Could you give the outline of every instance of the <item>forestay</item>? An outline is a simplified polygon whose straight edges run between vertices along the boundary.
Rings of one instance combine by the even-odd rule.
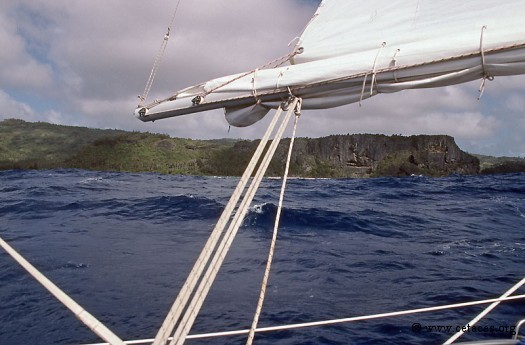
[[[276,108],[290,93],[303,99],[303,109],[324,109],[360,101],[379,93],[389,93],[409,89],[447,86],[477,79],[489,80],[495,77],[525,73],[525,28],[522,17],[525,12],[525,0],[509,0],[502,2],[490,0],[396,0],[351,1],[347,0],[324,0],[303,33],[289,56],[290,65],[267,69],[256,69],[250,72],[218,78],[180,91],[168,98],[136,109],[136,114],[142,121],[147,121],[225,107],[226,118],[232,126],[248,126],[261,119],[272,108]]]

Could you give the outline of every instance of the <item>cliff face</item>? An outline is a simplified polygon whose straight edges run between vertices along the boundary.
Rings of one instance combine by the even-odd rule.
[[[74,168],[119,171],[149,171],[178,174],[241,176],[259,142],[227,139],[202,141],[169,137],[165,135],[63,126],[41,123],[30,123],[19,120],[0,120],[0,169]],[[465,153],[458,148],[452,137],[439,135],[431,136],[423,135],[407,137],[364,134],[352,135],[334,135],[318,139],[296,138],[290,169],[291,176],[312,177],[351,177],[425,175],[430,176],[444,176],[452,174],[478,174],[480,165],[478,158]],[[268,176],[282,176],[290,139],[284,139],[280,144],[267,172]]]
[[[301,138],[296,141],[292,158],[292,173],[296,172],[314,176],[320,174],[338,177],[391,176],[405,176],[413,174],[423,174],[429,176],[444,176],[452,174],[479,174],[479,159],[464,152],[457,146],[452,137],[441,135],[421,135],[408,137],[365,134],[356,135],[336,135],[315,139],[307,139]],[[276,159],[284,164],[286,152],[285,146],[290,142],[286,139],[277,152]]]

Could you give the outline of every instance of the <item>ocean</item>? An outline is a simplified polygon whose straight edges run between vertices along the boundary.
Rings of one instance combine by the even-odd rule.
[[[388,178],[360,179],[291,179],[288,183],[275,255],[264,307],[259,323],[260,327],[334,319],[499,297],[525,276],[525,174],[510,175]],[[235,187],[238,178],[180,176],[72,170],[0,171],[0,235],[54,282],[124,340],[153,338]],[[281,181],[265,178],[190,334],[196,334],[249,328],[255,309],[271,237]],[[0,344],[82,344],[102,342],[0,249]],[[358,322],[257,334],[254,344],[441,344],[485,307],[475,307]],[[462,337],[464,341],[511,337],[514,324],[525,316],[525,300],[503,303]],[[226,338],[188,340],[186,344],[244,344],[247,336],[231,336]]]

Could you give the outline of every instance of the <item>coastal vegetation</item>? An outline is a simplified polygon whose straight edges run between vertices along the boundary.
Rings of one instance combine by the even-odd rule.
[[[176,174],[238,176],[242,173],[259,141],[229,139],[203,140],[172,138],[167,135],[117,130],[107,130],[49,124],[42,122],[32,123],[14,119],[0,121],[0,170],[71,168],[108,171],[151,172]],[[358,177],[422,175],[431,176],[443,176],[455,174],[499,173],[525,171],[525,160],[520,158],[498,158],[486,156],[474,156],[461,151],[450,136],[394,136],[363,134],[350,135],[337,135],[321,138],[297,138],[291,162],[290,175],[304,177]],[[283,139],[267,172],[267,176],[279,176],[283,173],[289,139]]]

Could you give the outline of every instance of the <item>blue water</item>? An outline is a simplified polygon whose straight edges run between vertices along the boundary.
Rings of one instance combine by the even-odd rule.
[[[525,174],[437,178],[415,177],[405,178],[290,180],[288,186],[272,273],[260,327],[355,316],[498,297],[525,275]],[[50,171],[0,171],[0,235],[59,286],[123,339],[153,338],[237,182],[237,178],[196,177],[97,172],[77,170],[54,170]],[[267,179],[263,184],[192,330],[191,334],[249,328],[255,307],[272,231],[280,184],[279,180]],[[0,344],[75,344],[101,341],[0,249]],[[484,308],[478,306],[464,309],[256,335],[256,344],[384,344],[441,343],[453,334],[441,331],[413,332],[412,325],[417,322],[423,326],[462,326]],[[504,303],[479,324],[498,330],[508,329],[525,316],[525,301]],[[244,335],[218,339],[192,340],[187,344],[244,344]],[[510,338],[510,332],[469,332],[463,339]]]

